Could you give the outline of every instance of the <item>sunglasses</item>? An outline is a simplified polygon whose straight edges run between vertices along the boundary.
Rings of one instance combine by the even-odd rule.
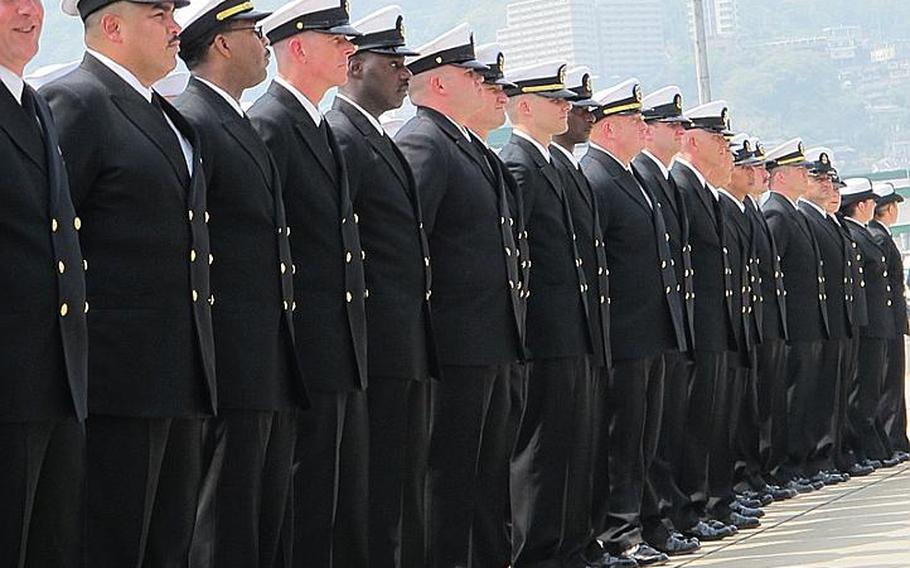
[[[257,26],[249,26],[245,27],[230,28],[223,33],[246,31],[252,31],[258,39],[262,40],[264,37],[261,27]]]

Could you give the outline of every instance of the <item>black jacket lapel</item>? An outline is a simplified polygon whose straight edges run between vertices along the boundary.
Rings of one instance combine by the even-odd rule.
[[[44,148],[36,127],[37,123],[28,123],[33,120],[14,98],[12,94],[3,85],[0,89],[0,114],[3,118],[0,122],[0,128],[6,131],[14,144],[30,159],[40,168],[44,169]],[[31,88],[26,85],[25,89]]]

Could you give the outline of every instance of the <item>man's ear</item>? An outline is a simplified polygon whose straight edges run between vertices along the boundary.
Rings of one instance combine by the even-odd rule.
[[[348,75],[350,78],[359,79],[363,76],[363,59],[355,56],[356,57],[350,57],[348,61]]]

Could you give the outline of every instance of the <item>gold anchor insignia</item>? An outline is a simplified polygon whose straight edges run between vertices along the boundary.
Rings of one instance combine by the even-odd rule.
[[[403,39],[405,36],[405,28],[403,22],[403,16],[399,15],[396,23],[396,27],[399,34]]]
[[[642,99],[642,93],[641,88],[639,84],[636,84],[633,89],[633,94],[636,101],[640,102]]]
[[[497,57],[497,64],[501,72],[504,68],[504,64],[505,60],[504,53],[500,52]]]
[[[674,98],[674,103],[678,111],[682,110],[682,95],[677,93]]]

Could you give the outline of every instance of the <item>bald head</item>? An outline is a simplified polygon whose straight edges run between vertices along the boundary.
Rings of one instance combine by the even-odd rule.
[[[409,97],[415,105],[432,108],[448,116],[463,125],[482,105],[482,76],[471,70],[449,65],[445,65],[417,74],[411,78],[409,90]]]

